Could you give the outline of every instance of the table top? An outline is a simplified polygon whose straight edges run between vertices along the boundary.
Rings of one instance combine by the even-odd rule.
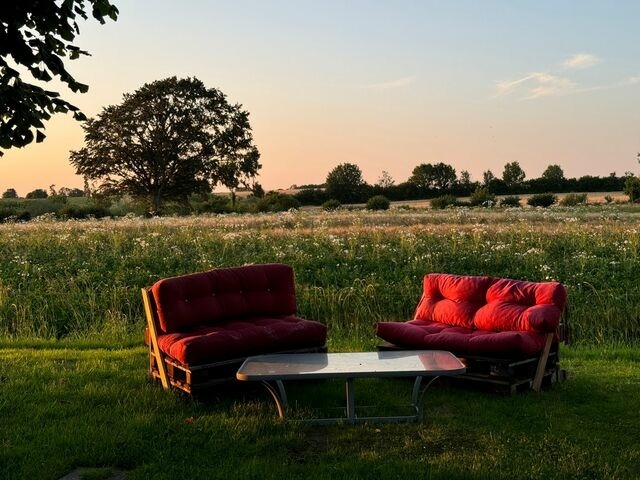
[[[237,376],[238,380],[259,381],[311,378],[332,378],[345,377],[349,378],[376,377],[427,376],[454,375],[464,373],[466,367],[451,352],[432,350],[417,350],[415,351],[391,351],[369,352],[287,354],[262,355],[247,358],[238,371]]]

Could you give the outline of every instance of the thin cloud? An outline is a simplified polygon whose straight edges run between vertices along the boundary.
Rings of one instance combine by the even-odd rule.
[[[640,84],[640,75],[634,75],[636,76],[629,77],[625,79],[622,83],[624,85],[633,85]]]
[[[519,92],[521,100],[527,100],[551,96],[557,96],[569,94],[575,89],[576,85],[573,81],[567,78],[557,76],[544,72],[534,72],[516,80],[501,81],[497,83],[495,97],[505,96]]]
[[[585,53],[579,53],[570,57],[562,62],[562,65],[567,69],[583,69],[592,67],[601,62],[601,60],[597,57],[591,54]]]
[[[403,88],[408,86],[414,83],[417,77],[414,76],[408,76],[385,82],[367,85],[367,88],[375,89],[380,90],[385,90]]]

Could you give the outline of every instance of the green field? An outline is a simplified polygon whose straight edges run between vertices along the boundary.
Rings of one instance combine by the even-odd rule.
[[[189,217],[55,222],[47,221],[0,225],[0,337],[7,339],[73,339],[114,341],[139,338],[143,322],[139,290],[160,278],[218,267],[265,262],[285,262],[295,267],[300,313],[326,323],[335,338],[349,337],[349,341],[369,343],[376,321],[409,319],[420,294],[422,276],[429,272],[488,275],[533,280],[557,280],[568,286],[574,342],[635,345],[640,337],[640,215],[633,207],[603,206],[578,209],[522,210],[396,210],[382,213],[354,212],[297,212],[277,214]]]
[[[105,478],[114,469],[127,471],[127,478],[458,478],[491,479],[636,478],[640,467],[637,412],[640,408],[640,214],[634,206],[610,206],[573,208],[493,210],[393,210],[386,212],[295,212],[279,214],[55,222],[46,220],[0,225],[0,429],[0,478],[58,478],[77,467],[89,467],[86,478]],[[422,276],[429,272],[494,275],[533,280],[558,280],[568,285],[573,343],[562,350],[562,363],[570,379],[546,392],[508,397],[438,385],[426,396],[426,419],[418,424],[315,427],[277,423],[273,404],[260,388],[220,390],[212,402],[194,402],[150,383],[146,377],[148,362],[142,342],[144,323],[139,289],[162,277],[218,267],[263,262],[284,262],[295,267],[300,315],[327,323],[330,351],[374,349],[376,321],[409,319],[420,294]],[[363,381],[358,397],[366,404],[394,405],[405,401],[411,386],[395,380]],[[341,404],[343,385],[337,382],[293,386],[291,393],[303,408],[320,403],[324,407]]]

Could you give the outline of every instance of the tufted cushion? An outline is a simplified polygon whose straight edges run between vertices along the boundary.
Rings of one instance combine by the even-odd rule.
[[[152,291],[156,305],[161,330],[165,333],[177,332],[192,327],[217,323],[237,318],[263,316],[283,316],[296,314],[296,303],[293,271],[291,267],[283,264],[263,264],[221,269],[169,278],[160,280],[153,285]]]
[[[326,339],[326,327],[321,323],[292,316],[274,317],[252,318],[223,322],[215,325],[199,326],[183,332],[165,334],[158,337],[158,345],[162,352],[186,365],[193,365],[211,363],[218,361],[291,349],[298,349],[324,346]]]
[[[507,331],[497,333],[488,331],[447,325],[443,323],[419,320],[414,320],[407,322],[378,322],[376,333],[379,337],[399,347],[410,349],[444,349],[458,355],[477,355],[527,357],[537,355],[543,350],[545,343],[545,335],[533,332]]]
[[[487,290],[493,281],[492,277],[480,276],[463,276],[444,274],[429,274],[424,277],[423,286],[423,295],[413,318],[417,320],[431,320],[454,326],[472,327],[475,313],[486,303],[485,299]]]
[[[556,331],[567,297],[565,288],[558,282],[531,282],[508,279],[497,279],[488,289],[486,295],[487,304],[476,312],[474,320],[474,326],[479,329],[497,332],[512,330],[545,333],[551,333]]]

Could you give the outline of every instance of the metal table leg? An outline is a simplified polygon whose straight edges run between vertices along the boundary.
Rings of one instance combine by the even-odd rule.
[[[418,420],[422,420],[423,416],[423,402],[422,400],[427,390],[440,376],[433,376],[421,391],[422,376],[418,376],[415,381],[412,393],[412,405],[416,410],[416,415]]]
[[[350,422],[354,422],[356,418],[355,409],[354,386],[354,378],[346,378],[346,419]]]
[[[422,386],[423,376],[417,376],[414,382],[411,398],[411,405],[415,410],[415,415],[407,416],[367,417],[358,417],[355,408],[355,399],[354,378],[347,378],[345,386],[346,402],[346,417],[338,418],[314,419],[309,422],[321,424],[332,424],[346,421],[349,423],[362,423],[370,421],[377,422],[393,422],[420,421],[423,417],[423,398],[427,390],[439,377],[431,377],[426,385]],[[272,383],[267,381],[261,382],[271,395],[275,402],[280,419],[285,420],[285,415],[287,407],[287,395],[282,380],[277,380]]]
[[[276,404],[279,416],[283,421],[285,418],[285,411],[287,407],[287,397],[285,389],[282,380],[276,380],[275,383],[277,387],[277,390],[272,384],[267,381],[263,381],[261,382],[269,392],[273,398]]]

